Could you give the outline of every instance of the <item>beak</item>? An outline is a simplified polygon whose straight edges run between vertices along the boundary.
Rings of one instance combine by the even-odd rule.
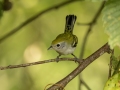
[[[52,48],[52,46],[50,46],[47,50],[53,49]]]

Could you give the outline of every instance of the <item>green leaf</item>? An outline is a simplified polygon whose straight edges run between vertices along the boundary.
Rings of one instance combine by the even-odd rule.
[[[110,0],[108,1],[107,1],[103,10],[103,19],[105,28],[105,32],[110,36],[109,38],[109,42],[108,40],[110,46],[112,49],[116,46],[120,46],[120,0]]]
[[[107,82],[104,87],[104,90],[120,90],[120,72],[116,74],[110,78]]]

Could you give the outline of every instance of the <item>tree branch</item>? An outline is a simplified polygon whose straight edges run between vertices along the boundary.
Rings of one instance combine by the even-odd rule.
[[[57,5],[51,7],[47,9],[42,11],[43,12],[40,12],[34,16],[25,21],[21,24],[12,30],[10,30],[10,32],[6,34],[6,35],[1,38],[0,39],[0,43],[1,43],[9,37],[16,33],[17,32],[22,28],[31,22],[39,17],[39,16],[44,14],[54,9],[57,9],[64,6],[73,2],[80,1],[84,1],[82,0],[69,0],[67,1],[66,1]]]
[[[47,89],[48,90],[58,90],[56,89],[60,90],[64,90],[62,89],[74,78],[80,73],[90,64],[95,60],[105,53],[107,52],[108,53],[112,52],[111,51],[110,47],[109,46],[107,42],[106,44],[99,49],[91,55],[84,60],[78,67],[67,76],[61,80],[59,81],[54,85]],[[56,84],[59,85],[61,86],[56,86]]]
[[[79,25],[89,25],[89,27],[86,33],[85,34],[84,38],[83,39],[82,45],[80,49],[81,49],[80,52],[81,50],[79,57],[81,60],[83,58],[85,50],[85,48],[88,38],[93,27],[96,23],[96,22],[99,17],[101,12],[104,7],[105,1],[103,1],[99,9],[95,15],[93,19],[90,23],[85,24],[81,23],[76,23]],[[80,79],[81,79],[81,75],[79,75],[79,87],[78,86],[79,90],[81,90],[81,83],[80,85],[81,80]],[[87,90],[91,89],[87,87],[89,89]]]
[[[54,85],[47,89],[48,90],[54,90],[58,89],[59,90],[63,90],[64,87],[74,78],[81,72],[90,64],[95,60],[102,55],[107,52],[108,53],[112,52],[111,51],[110,47],[109,46],[107,42],[106,44],[99,49],[91,55],[84,60],[79,60],[79,66],[67,76],[58,82]],[[23,64],[15,65],[10,65],[6,67],[4,67],[0,66],[0,70],[11,69],[15,68],[26,67],[34,65],[48,63],[52,62],[56,62],[56,59],[49,59],[51,60],[47,60],[35,62]],[[59,58],[59,61],[72,61],[76,60],[76,58]]]
[[[13,69],[15,68],[26,67],[35,65],[48,63],[52,62],[56,62],[56,59],[51,59],[47,60],[39,61],[36,62],[28,63],[16,65],[11,65],[3,67],[4,66],[0,66],[0,70]],[[75,61],[77,59],[75,58],[59,58],[59,61]],[[79,60],[78,64],[79,63],[82,63],[83,61],[84,60]]]

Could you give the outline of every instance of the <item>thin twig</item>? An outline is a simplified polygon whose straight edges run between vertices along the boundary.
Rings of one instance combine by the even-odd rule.
[[[87,85],[85,81],[81,79],[80,82],[81,80],[81,84],[82,84],[88,89],[86,90],[91,90],[89,86]]]
[[[79,49],[81,49],[80,52],[81,50],[79,58],[82,59],[84,55],[86,43],[87,43],[88,37],[92,29],[100,15],[101,12],[104,7],[105,1],[103,1],[99,9],[95,15],[93,19],[90,23],[87,24],[86,25],[90,24],[89,25],[89,27],[84,37],[81,48]],[[80,85],[81,81],[80,83],[81,79],[80,81],[81,77],[81,75],[79,75],[79,86],[78,84],[79,88],[78,86],[79,90],[81,90],[81,83]],[[84,24],[78,23],[82,25]],[[88,90],[90,89],[88,88],[87,88]]]
[[[23,64],[15,65],[3,66],[5,67],[1,66],[0,65],[0,70],[13,69],[15,68],[26,67],[35,65],[48,63],[52,62],[56,62],[56,59],[48,59],[50,60],[36,61],[38,62],[27,63]],[[59,61],[75,61],[77,59],[75,58],[59,58]],[[78,60],[81,61],[77,63],[82,63],[84,61],[82,60]]]
[[[80,62],[79,61],[79,66],[67,76],[58,82],[54,85],[47,89],[48,90],[54,90],[59,89],[57,90],[63,90],[64,87],[74,78],[81,72],[90,64],[95,60],[102,55],[107,52],[110,53],[111,50],[107,42],[106,44],[99,49],[91,55],[84,60],[79,60]],[[11,69],[15,68],[26,67],[34,65],[43,64],[43,63],[56,62],[56,59],[49,59],[51,60],[47,60],[35,62],[23,64],[17,65],[10,65],[6,67],[0,67],[0,70]],[[76,60],[76,58],[60,58],[59,61],[72,61]],[[60,87],[58,86],[55,85],[60,85]],[[62,89],[61,88],[62,86]]]
[[[94,61],[99,57],[105,53],[108,52],[109,54],[111,50],[107,42],[106,44],[99,49],[91,55],[84,60],[83,63],[82,63],[74,70],[68,75],[64,78],[56,83],[57,84],[61,85],[61,87],[57,86],[54,85],[48,88],[47,90],[58,90],[56,89],[61,90],[63,90],[64,87],[74,78],[80,73],[90,64]],[[61,88],[62,86],[63,88]]]
[[[110,60],[109,68],[108,79],[111,77],[112,73],[112,63],[114,52],[114,50],[112,50]]]
[[[31,22],[36,19],[40,16],[54,9],[57,9],[71,3],[78,1],[84,1],[82,0],[70,0],[66,1],[57,5],[51,7],[47,9],[42,11],[43,12],[40,12],[34,16],[30,18],[23,22],[21,23],[23,24],[21,24],[12,30],[10,30],[10,32],[6,34],[6,35],[1,38],[0,39],[0,43],[1,43],[9,37],[16,33],[16,32],[20,31],[21,27],[22,28]]]
[[[118,73],[119,71],[120,73],[120,59],[116,58],[116,60],[118,60],[116,64],[113,72],[111,76],[112,76]],[[115,57],[115,56],[114,55],[114,57]]]

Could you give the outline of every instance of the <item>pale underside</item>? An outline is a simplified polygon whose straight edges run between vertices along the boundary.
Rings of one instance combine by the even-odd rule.
[[[60,42],[61,46],[62,47],[57,48],[59,47],[56,47],[56,45],[52,45],[52,48],[57,52],[62,55],[72,54],[74,51],[76,47],[72,47],[71,44],[69,44],[65,42]]]

